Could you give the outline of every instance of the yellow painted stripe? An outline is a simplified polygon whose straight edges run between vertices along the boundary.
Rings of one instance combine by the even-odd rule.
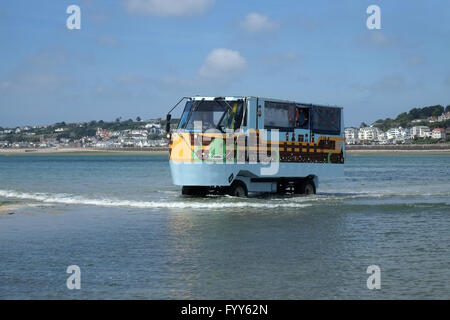
[[[272,148],[268,148],[248,147],[239,147],[235,149],[241,151],[243,151],[249,150],[250,151],[258,151],[263,152],[267,151],[268,152],[272,151]],[[307,148],[301,148],[301,152],[300,148],[295,148],[289,147],[287,148],[281,147],[278,148],[279,151],[283,151],[292,152],[294,148],[294,152],[300,152],[306,153],[307,152]],[[316,148],[317,150],[316,154],[317,153],[334,153],[338,154],[342,151],[339,149],[324,149]],[[309,151],[310,153],[314,153],[314,147],[310,145]],[[209,146],[202,146],[202,150],[209,150]],[[191,150],[195,150],[193,146],[191,146]],[[174,147],[170,147],[171,150]],[[275,152],[277,148],[274,148]]]

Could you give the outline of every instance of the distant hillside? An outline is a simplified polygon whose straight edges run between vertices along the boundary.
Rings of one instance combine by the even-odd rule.
[[[427,121],[412,123],[412,121],[421,119],[425,120],[429,117],[439,117],[442,113],[450,111],[450,105],[444,108],[442,105],[438,105],[419,108],[412,108],[409,112],[405,112],[400,114],[394,119],[389,118],[383,119],[379,119],[372,124],[384,131],[388,130],[389,128],[402,127],[410,127],[414,125],[426,125],[432,128],[439,127],[450,127],[450,120],[440,122],[436,122],[430,123]]]
[[[23,141],[28,142],[39,142],[43,138],[61,139],[78,140],[84,137],[91,137],[95,136],[98,128],[106,130],[115,131],[132,130],[141,129],[148,123],[158,120],[160,125],[164,130],[165,126],[166,120],[162,119],[157,119],[150,121],[142,121],[138,116],[135,121],[131,119],[122,121],[119,117],[114,121],[102,121],[104,120],[78,123],[72,123],[60,122],[45,126],[40,126],[17,132],[14,130],[20,127],[12,128],[12,133],[4,134],[0,134],[0,141],[4,140],[10,142],[10,143]],[[160,138],[163,135],[157,134],[149,134],[150,139]],[[171,127],[175,127],[179,120],[174,118],[171,122]],[[0,131],[8,129],[0,127]]]

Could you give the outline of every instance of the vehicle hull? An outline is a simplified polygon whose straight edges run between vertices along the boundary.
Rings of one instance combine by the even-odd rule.
[[[271,164],[251,163],[235,164],[219,163],[183,162],[169,161],[173,184],[181,186],[229,186],[236,179],[240,177],[244,177],[256,179],[260,178],[268,181],[280,178],[302,178],[312,175],[320,177],[335,177],[344,175],[344,166],[340,164],[302,163],[279,163],[278,171],[274,174],[267,175],[261,174],[261,169],[268,168]]]

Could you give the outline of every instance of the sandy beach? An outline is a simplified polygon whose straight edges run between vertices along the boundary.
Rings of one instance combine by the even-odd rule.
[[[384,150],[379,150],[368,149],[364,150],[346,150],[346,154],[349,155],[354,155],[375,154],[406,154],[404,155],[411,154],[450,154],[450,149],[425,150],[424,149],[412,150],[402,150],[398,149]]]
[[[40,149],[0,149],[0,155],[6,155],[4,156],[13,155],[34,155],[39,154],[39,155],[62,154],[149,154],[147,155],[156,154],[167,154],[168,152],[164,150],[133,150],[119,149],[115,150],[107,149],[83,148],[42,148]]]
[[[450,144],[417,144],[413,145],[346,145],[346,154],[352,155],[369,154],[450,154]]]

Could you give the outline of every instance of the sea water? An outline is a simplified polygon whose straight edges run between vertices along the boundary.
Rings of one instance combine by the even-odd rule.
[[[167,155],[162,155],[22,155],[0,156],[0,299],[315,299],[375,299],[450,298],[450,155],[349,155],[346,159],[344,178],[320,179],[320,187],[316,196],[253,196],[247,199],[218,196],[195,198],[181,196],[180,188],[171,184]],[[79,266],[81,289],[69,290],[66,284],[71,275],[66,272],[70,265]],[[367,268],[373,265],[380,267],[380,289],[369,289]]]

